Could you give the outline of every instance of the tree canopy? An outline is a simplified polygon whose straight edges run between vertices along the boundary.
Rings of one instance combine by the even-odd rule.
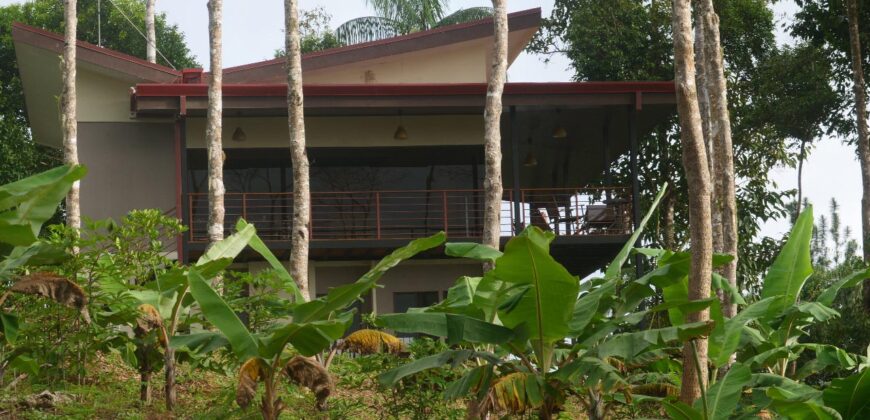
[[[778,189],[768,175],[775,166],[795,166],[799,153],[799,136],[813,140],[819,136],[819,121],[836,107],[836,96],[828,86],[827,76],[834,71],[824,60],[824,52],[811,44],[782,49],[777,47],[774,36],[775,20],[767,0],[716,0],[714,5],[720,20],[734,142],[741,249],[750,258],[741,258],[741,277],[757,277],[751,255],[770,254],[755,247],[773,246],[774,241],[756,241],[761,224],[768,220],[787,215],[791,192]],[[601,2],[594,0],[556,0],[552,15],[544,20],[542,29],[530,45],[529,51],[546,55],[565,54],[571,62],[575,80],[672,80],[674,75],[671,33],[671,5],[669,1],[619,0]],[[671,201],[675,215],[672,227],[662,226],[665,220],[659,216],[659,229],[651,231],[650,238],[654,243],[662,244],[667,228],[674,228],[677,246],[687,241],[687,189],[680,165],[679,129],[674,118],[655,128],[641,143],[640,174],[642,197],[652,197],[658,186],[667,181],[675,185],[676,198],[665,201],[663,214]],[[615,182],[629,182],[630,173],[627,159],[620,159]],[[783,73],[795,76],[787,81],[780,80]]]
[[[55,150],[37,145],[32,141],[11,33],[11,26],[14,21],[59,33],[63,33],[63,6],[61,2],[50,0],[37,0],[31,2],[0,7],[0,82],[0,183],[10,182],[57,165],[59,161],[59,154]],[[101,21],[102,45],[110,49],[145,58],[146,40],[127,21],[118,8],[140,28],[144,28],[144,2],[132,0],[117,0],[103,3],[100,11]],[[176,26],[168,23],[164,14],[156,16],[157,48],[170,63],[158,54],[158,63],[179,68],[199,66],[186,44],[184,35]],[[78,38],[97,45],[97,2],[80,1],[78,12]]]

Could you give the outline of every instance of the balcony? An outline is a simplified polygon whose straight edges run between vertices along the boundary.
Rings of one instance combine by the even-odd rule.
[[[484,190],[424,190],[315,192],[311,193],[311,230],[311,241],[410,240],[443,231],[453,240],[479,240],[482,234]],[[631,230],[631,204],[630,189],[623,187],[596,187],[592,188],[563,188],[529,189],[505,190],[501,208],[501,233],[503,237],[511,236],[524,227],[534,225],[560,236],[616,236],[629,234]],[[230,232],[239,217],[254,224],[263,240],[276,242],[289,241],[292,222],[292,193],[251,193],[227,193],[225,197],[226,231]],[[191,243],[207,243],[208,197],[206,193],[187,194],[187,218],[190,228],[187,239]]]

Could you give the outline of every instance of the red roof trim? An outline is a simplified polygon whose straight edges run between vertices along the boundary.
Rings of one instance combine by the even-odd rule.
[[[304,95],[309,96],[446,96],[485,95],[487,85],[482,83],[469,83],[465,84],[410,84],[358,85],[304,85]],[[506,83],[504,93],[508,95],[553,95],[576,94],[620,94],[640,92],[647,93],[675,93],[675,86],[672,81],[654,82],[570,82],[548,83]],[[140,97],[171,97],[178,96],[207,97],[208,84],[138,84],[134,95]],[[286,84],[224,84],[222,88],[224,97],[242,96],[255,97],[287,96]]]
[[[309,53],[302,56],[303,60],[344,53],[351,51],[383,46],[403,42],[412,41],[419,38],[426,37],[442,33],[460,30],[464,30],[472,27],[492,24],[493,18],[489,17],[483,19],[451,25],[380,40],[334,48]],[[230,73],[278,64],[284,64],[285,58],[277,58],[223,69],[224,74]],[[514,19],[526,16],[535,15],[540,16],[541,12],[541,7],[515,12],[508,14],[508,20]]]
[[[77,47],[92,51],[114,58],[150,68],[176,76],[182,76],[180,72],[169,67],[147,61],[137,57],[126,54],[110,49],[98,46],[81,40],[77,40]],[[49,38],[59,42],[63,43],[64,39],[62,35],[39,28],[18,22],[13,22],[12,27],[21,30],[29,32]]]

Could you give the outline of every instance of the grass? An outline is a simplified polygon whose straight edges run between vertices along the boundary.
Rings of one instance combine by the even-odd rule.
[[[14,389],[0,396],[0,419],[165,419],[170,418],[193,419],[261,419],[256,403],[246,410],[239,409],[234,400],[236,383],[233,375],[193,368],[181,363],[178,368],[177,409],[172,415],[165,410],[162,392],[163,383],[162,372],[156,373],[152,382],[153,401],[149,404],[139,402],[139,374],[114,355],[100,357],[90,368],[87,383],[79,385],[66,383],[48,385],[23,381]],[[336,379],[336,390],[329,400],[328,412],[314,411],[314,397],[306,390],[286,384],[282,396],[287,408],[282,415],[281,419],[368,419],[377,420],[398,418],[405,419],[462,419],[466,416],[462,401],[452,402],[442,400],[439,387],[455,376],[455,372],[441,371],[421,378],[404,389],[381,389],[376,382],[377,373],[403,362],[389,356],[371,356],[354,359],[338,356],[330,370]],[[25,396],[39,393],[47,389],[67,396],[69,401],[49,410],[24,409],[18,405]],[[570,400],[559,419],[575,419],[584,417],[578,402]]]

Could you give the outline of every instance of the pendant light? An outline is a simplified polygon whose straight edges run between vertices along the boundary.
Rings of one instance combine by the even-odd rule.
[[[393,136],[394,140],[408,140],[408,134],[402,123],[402,112],[400,109],[399,114],[399,124],[396,129]]]
[[[538,165],[537,159],[532,148],[532,140],[530,136],[527,141],[529,145],[529,150],[524,160],[523,165],[525,167],[534,167]]]
[[[560,111],[557,107],[556,112],[556,126],[553,131],[552,137],[556,139],[563,139],[567,138],[567,131],[559,122]]]
[[[237,127],[234,131],[232,135],[232,140],[237,142],[241,142],[245,141],[247,137],[245,132],[240,128],[242,127]]]

